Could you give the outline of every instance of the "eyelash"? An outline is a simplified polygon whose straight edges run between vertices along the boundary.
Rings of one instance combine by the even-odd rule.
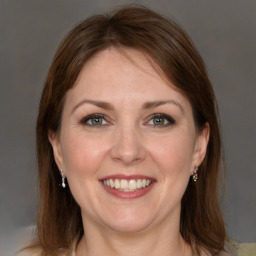
[[[175,124],[176,122],[171,116],[164,114],[153,114],[150,118],[148,122],[147,120],[147,123],[152,120],[153,121],[155,119],[160,119],[164,120],[164,124],[160,124],[156,125],[157,124],[151,124],[154,128],[159,127],[161,128],[168,127]],[[167,122],[167,123],[165,122],[166,120]]]
[[[93,127],[98,127],[107,126],[109,122],[107,119],[109,119],[103,114],[92,114],[83,118],[80,122],[81,124]],[[176,122],[171,116],[164,114],[162,114],[158,113],[160,114],[155,114],[151,115],[146,124],[155,119],[159,119],[164,120],[164,124],[157,124],[157,125],[154,123],[149,125],[152,126],[155,128],[161,128],[168,127],[175,124]],[[101,122],[100,124],[93,124],[92,121],[97,119],[102,121]],[[108,122],[104,124],[101,123],[105,121],[105,122]],[[166,122],[167,120],[167,124]],[[90,122],[92,123],[89,123]]]
[[[93,114],[89,115],[83,118],[80,123],[84,125],[98,127],[108,125],[106,124],[101,124],[103,123],[99,124],[89,124],[89,121],[96,120],[96,119],[103,120],[107,121],[108,123],[106,116],[102,114]]]

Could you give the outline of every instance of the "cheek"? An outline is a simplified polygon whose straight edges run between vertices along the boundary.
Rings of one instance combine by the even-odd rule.
[[[157,164],[159,169],[162,177],[159,181],[161,185],[161,193],[164,199],[166,214],[176,205],[179,205],[187,187],[189,181],[191,168],[192,164],[193,147],[191,141],[189,137],[179,136],[173,136],[175,137],[170,137],[163,141],[161,148],[159,142],[159,147],[155,147],[154,156],[155,156],[154,160]],[[171,203],[166,204],[166,200]]]
[[[96,139],[93,139],[88,136],[84,136],[83,134],[76,133],[74,134],[70,134],[65,138],[65,142],[63,145],[63,156],[65,169],[67,177],[75,175],[79,177],[91,175],[96,172],[99,168],[101,164],[105,154],[106,150],[102,144],[102,140],[100,138]]]
[[[154,160],[160,168],[163,175],[170,175],[175,176],[183,173],[187,175],[189,174],[191,168],[193,151],[193,142],[189,136],[183,136],[176,135],[163,138],[158,143],[154,143],[154,148],[152,144],[151,151],[151,155]]]
[[[98,182],[99,175],[98,170],[100,170],[102,164],[106,153],[106,149],[102,146],[103,142],[102,139],[97,139],[90,136],[86,136],[83,134],[76,131],[73,133],[69,132],[63,141],[63,155],[65,172],[71,192],[79,206],[89,212],[94,204],[93,199],[95,198],[95,194],[97,194],[97,186],[94,184]]]

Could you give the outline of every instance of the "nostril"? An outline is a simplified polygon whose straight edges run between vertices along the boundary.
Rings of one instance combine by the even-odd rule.
[[[144,159],[146,154],[145,155],[145,150],[142,141],[135,135],[137,134],[127,132],[127,133],[115,138],[115,142],[113,148],[112,146],[111,154],[112,158],[117,161],[121,161],[126,165],[140,161]]]

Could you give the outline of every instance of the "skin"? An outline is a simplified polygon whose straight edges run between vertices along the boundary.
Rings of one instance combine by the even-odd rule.
[[[76,255],[102,255],[102,251],[107,255],[192,255],[192,250],[183,240],[179,231],[181,200],[194,169],[200,165],[205,155],[209,136],[209,129],[208,124],[199,135],[196,131],[191,106],[188,100],[182,95],[154,69],[145,55],[138,51],[129,49],[123,49],[125,54],[114,48],[110,48],[99,53],[90,59],[83,68],[73,88],[67,93],[63,111],[61,129],[58,134],[49,131],[49,140],[52,145],[56,162],[67,178],[72,193],[75,199],[80,206],[86,239],[82,238],[77,247]],[[156,181],[150,192],[140,198],[132,199],[121,199],[107,193],[99,181],[102,177],[115,174],[134,175],[144,175],[153,177]],[[93,125],[96,119],[84,121],[87,116],[95,113],[105,115],[100,120],[101,125]],[[155,114],[165,114],[176,121],[170,122],[164,117],[160,117],[160,124],[156,122]],[[147,102],[169,101],[158,106],[151,104],[151,108],[144,108]],[[98,106],[88,100],[108,103],[108,108],[104,105]]]

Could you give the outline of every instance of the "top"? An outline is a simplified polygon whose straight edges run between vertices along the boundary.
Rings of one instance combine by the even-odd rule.
[[[256,256],[256,243],[242,243],[240,244],[234,241],[230,241],[230,243],[226,243],[225,248],[227,252],[223,252],[220,256]],[[17,256],[41,256],[42,251],[38,248],[33,250],[27,251],[26,250],[18,253]],[[76,248],[76,242],[73,243],[72,253],[65,256],[76,256],[75,250]],[[64,256],[66,255],[61,255]],[[197,256],[199,255],[194,255]]]
[[[240,244],[234,241],[230,241],[230,243],[226,243],[225,248],[227,251],[228,252],[224,252],[219,256],[256,256],[256,243],[242,243]],[[76,256],[75,250],[76,248],[76,243],[74,243],[74,244],[71,256]],[[197,256],[196,254],[195,256]]]

